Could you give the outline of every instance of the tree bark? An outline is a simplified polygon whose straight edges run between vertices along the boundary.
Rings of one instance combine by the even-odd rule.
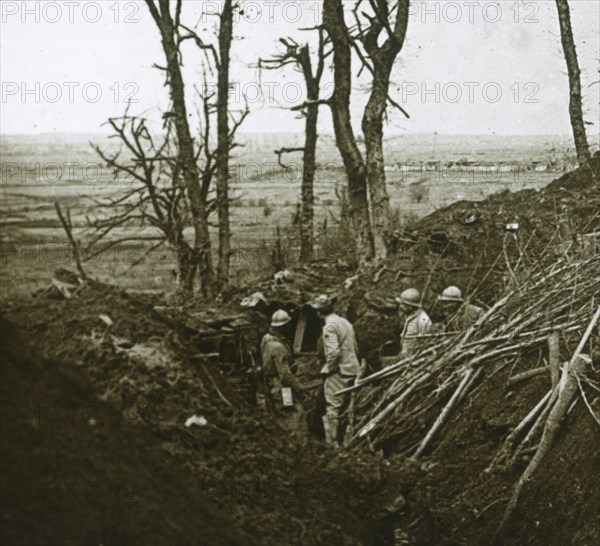
[[[374,77],[373,88],[365,110],[362,122],[362,127],[366,149],[366,166],[367,180],[370,196],[374,254],[376,259],[384,259],[387,254],[386,240],[388,232],[389,204],[384,167],[383,136],[383,116],[387,99],[387,89],[389,85],[389,79],[385,80],[385,75],[378,75],[376,70]]]
[[[305,263],[310,262],[314,259],[314,181],[316,166],[316,147],[318,135],[317,133],[318,111],[319,106],[316,104],[307,105],[305,132],[305,144],[303,156],[303,174],[301,190],[301,207],[300,230],[301,239],[300,260]],[[307,98],[313,101],[310,91]],[[316,96],[314,100],[318,100],[318,85]]]
[[[177,276],[176,283],[179,290],[184,297],[188,297],[194,294],[194,281],[197,271],[197,267],[193,259],[192,253],[189,248],[179,245],[176,250],[177,256]]]
[[[397,7],[396,21],[392,33],[380,47],[379,38],[384,28],[383,20],[389,18],[386,2],[379,2],[380,13],[363,39],[363,44],[372,63],[373,73],[373,82],[371,91],[362,121],[362,127],[366,148],[366,167],[371,207],[371,216],[375,258],[381,260],[386,258],[389,218],[389,197],[387,192],[384,166],[383,135],[383,120],[386,110],[391,74],[394,63],[403,46],[407,29],[409,13],[409,0],[400,0]]]
[[[197,265],[200,281],[201,294],[206,298],[214,297],[216,285],[211,253],[210,237],[208,227],[206,203],[202,197],[199,176],[199,172],[195,156],[194,145],[189,126],[185,101],[185,88],[179,60],[179,49],[176,39],[178,30],[169,10],[169,0],[159,0],[160,13],[152,0],[145,0],[161,34],[163,49],[166,57],[167,65],[168,82],[181,164],[182,177],[185,183],[190,204],[194,233],[193,251],[194,255],[193,261]],[[180,9],[179,1],[176,10]]]
[[[569,105],[569,112],[578,160],[580,165],[585,164],[590,158],[590,152],[583,118],[581,88],[580,71],[571,24],[570,11],[568,0],[556,0],[559,19],[562,45],[568,72],[570,94]]]
[[[366,168],[352,128],[350,110],[351,84],[351,47],[347,33],[342,0],[323,0],[323,23],[333,45],[334,81],[334,90],[331,100],[331,106],[336,142],[342,157],[348,180],[348,195],[350,223],[356,238],[355,248],[359,265],[363,265],[373,258],[373,243],[368,204]]]
[[[301,192],[300,237],[301,241],[300,260],[307,263],[314,259],[314,182],[316,167],[316,148],[318,136],[317,125],[318,125],[320,82],[324,66],[323,38],[321,34],[318,52],[318,63],[314,75],[308,45],[300,49],[299,62],[304,75],[307,91],[307,98],[305,132],[305,139],[303,155],[303,174]]]
[[[219,241],[217,275],[218,290],[222,292],[228,288],[230,272],[230,242],[231,234],[230,227],[228,190],[229,186],[229,109],[228,105],[230,52],[233,32],[233,11],[232,0],[225,0],[224,7],[220,17],[220,24],[218,41],[219,45],[219,55],[217,101],[217,124],[218,140],[216,189]]]

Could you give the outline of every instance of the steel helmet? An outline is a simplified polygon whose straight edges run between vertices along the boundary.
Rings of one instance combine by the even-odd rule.
[[[279,309],[272,315],[271,326],[274,328],[283,326],[292,320],[288,313],[284,310]]]
[[[461,302],[463,301],[462,294],[461,290],[455,286],[450,286],[444,289],[442,293],[438,298],[440,301]]]
[[[333,305],[333,300],[328,296],[324,294],[321,294],[312,300],[311,305],[316,309],[320,309]]]
[[[395,300],[400,303],[415,307],[420,307],[421,303],[421,296],[419,290],[414,288],[410,288],[405,290],[401,293],[400,297]]]

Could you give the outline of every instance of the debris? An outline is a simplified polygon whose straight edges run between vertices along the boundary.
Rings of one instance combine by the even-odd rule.
[[[109,328],[113,325],[113,322],[108,315],[104,314],[100,314],[102,315],[99,315],[99,319]]]
[[[381,277],[386,270],[387,270],[387,266],[383,266],[376,272],[373,278],[373,283],[376,284],[378,283],[381,278]]]
[[[187,419],[185,423],[185,426],[189,428],[193,425],[204,426],[206,426],[208,423],[207,419],[203,416],[193,415]]]
[[[262,292],[256,292],[251,295],[245,298],[241,301],[240,306],[244,308],[249,308],[257,306],[262,301],[265,305],[269,305],[265,297]]]
[[[292,283],[294,282],[294,277],[290,271],[286,269],[287,270],[278,271],[274,276],[275,284]]]
[[[354,275],[354,276],[347,278],[344,282],[344,287],[346,290],[351,289],[355,282],[359,277],[359,275]]]

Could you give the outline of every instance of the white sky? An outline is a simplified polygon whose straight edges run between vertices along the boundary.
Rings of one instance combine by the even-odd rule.
[[[406,43],[395,67],[392,94],[412,116],[408,121],[396,111],[390,115],[387,133],[506,134],[569,134],[568,85],[554,0],[442,1],[414,1]],[[132,113],[146,112],[157,119],[168,104],[162,73],[151,65],[164,63],[158,31],[143,2],[123,0],[35,2],[1,0],[2,20],[0,43],[2,89],[0,126],[2,134],[50,132],[98,132],[106,118],[123,114],[127,95],[140,101],[133,105]],[[320,2],[315,0],[295,1],[243,1],[245,10],[235,27],[236,41],[233,48],[233,107],[243,107],[242,91],[246,91],[251,110],[242,132],[263,132],[302,131],[303,122],[283,107],[302,102],[300,78],[290,69],[284,72],[263,72],[261,81],[254,64],[277,49],[279,36],[294,36],[298,41],[307,40],[310,34],[297,29],[320,22]],[[600,43],[600,3],[596,0],[570,0],[574,31],[582,73],[586,117],[590,134],[598,134],[600,92],[599,75]],[[184,23],[209,33],[215,21],[205,14],[220,9],[220,2],[184,0]],[[189,41],[183,55],[191,104],[193,81],[201,82],[203,56]],[[356,81],[352,105],[358,128],[368,80]],[[332,131],[329,111],[322,109],[321,131]],[[322,84],[326,89],[332,75],[327,71]]]

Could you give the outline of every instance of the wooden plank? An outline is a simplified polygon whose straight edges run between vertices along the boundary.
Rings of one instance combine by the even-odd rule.
[[[302,344],[307,323],[307,315],[304,310],[302,310],[299,317],[296,327],[293,347],[295,355],[302,351]]]

